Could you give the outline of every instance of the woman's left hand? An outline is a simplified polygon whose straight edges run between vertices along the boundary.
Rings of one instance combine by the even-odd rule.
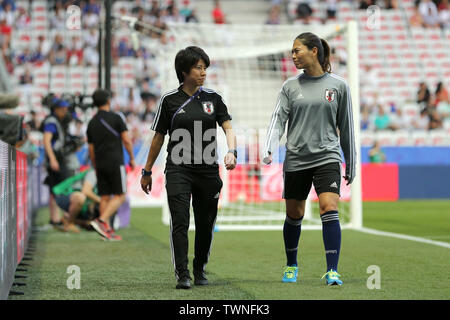
[[[236,166],[236,159],[233,153],[229,152],[228,152],[225,157],[224,160],[225,166],[227,170],[233,170]]]

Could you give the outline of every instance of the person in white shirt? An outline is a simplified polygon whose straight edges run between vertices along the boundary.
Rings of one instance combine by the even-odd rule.
[[[426,27],[432,27],[430,28],[438,27],[439,25],[439,16],[437,8],[434,2],[430,0],[422,0],[420,4],[419,5],[419,11],[423,18],[425,23]]]

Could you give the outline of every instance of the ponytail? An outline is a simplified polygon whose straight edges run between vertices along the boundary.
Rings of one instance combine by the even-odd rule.
[[[328,44],[325,39],[320,39],[323,49],[323,59],[322,61],[318,60],[321,65],[324,72],[332,73],[331,72],[330,53],[331,52],[330,48]]]

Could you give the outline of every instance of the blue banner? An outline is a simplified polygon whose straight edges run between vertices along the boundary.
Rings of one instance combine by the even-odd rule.
[[[446,199],[450,198],[450,166],[399,166],[399,199]]]

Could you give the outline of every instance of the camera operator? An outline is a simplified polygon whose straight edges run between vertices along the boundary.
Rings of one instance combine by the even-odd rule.
[[[58,208],[52,189],[56,184],[73,175],[78,171],[80,165],[76,156],[75,151],[80,147],[82,142],[77,138],[67,134],[68,125],[72,118],[68,113],[70,103],[65,100],[59,99],[51,95],[49,105],[51,108],[51,114],[45,118],[42,124],[44,151],[46,155],[46,164],[48,175],[44,183],[50,187],[50,201],[49,205],[50,211],[50,223],[58,229],[62,228],[62,224]]]

